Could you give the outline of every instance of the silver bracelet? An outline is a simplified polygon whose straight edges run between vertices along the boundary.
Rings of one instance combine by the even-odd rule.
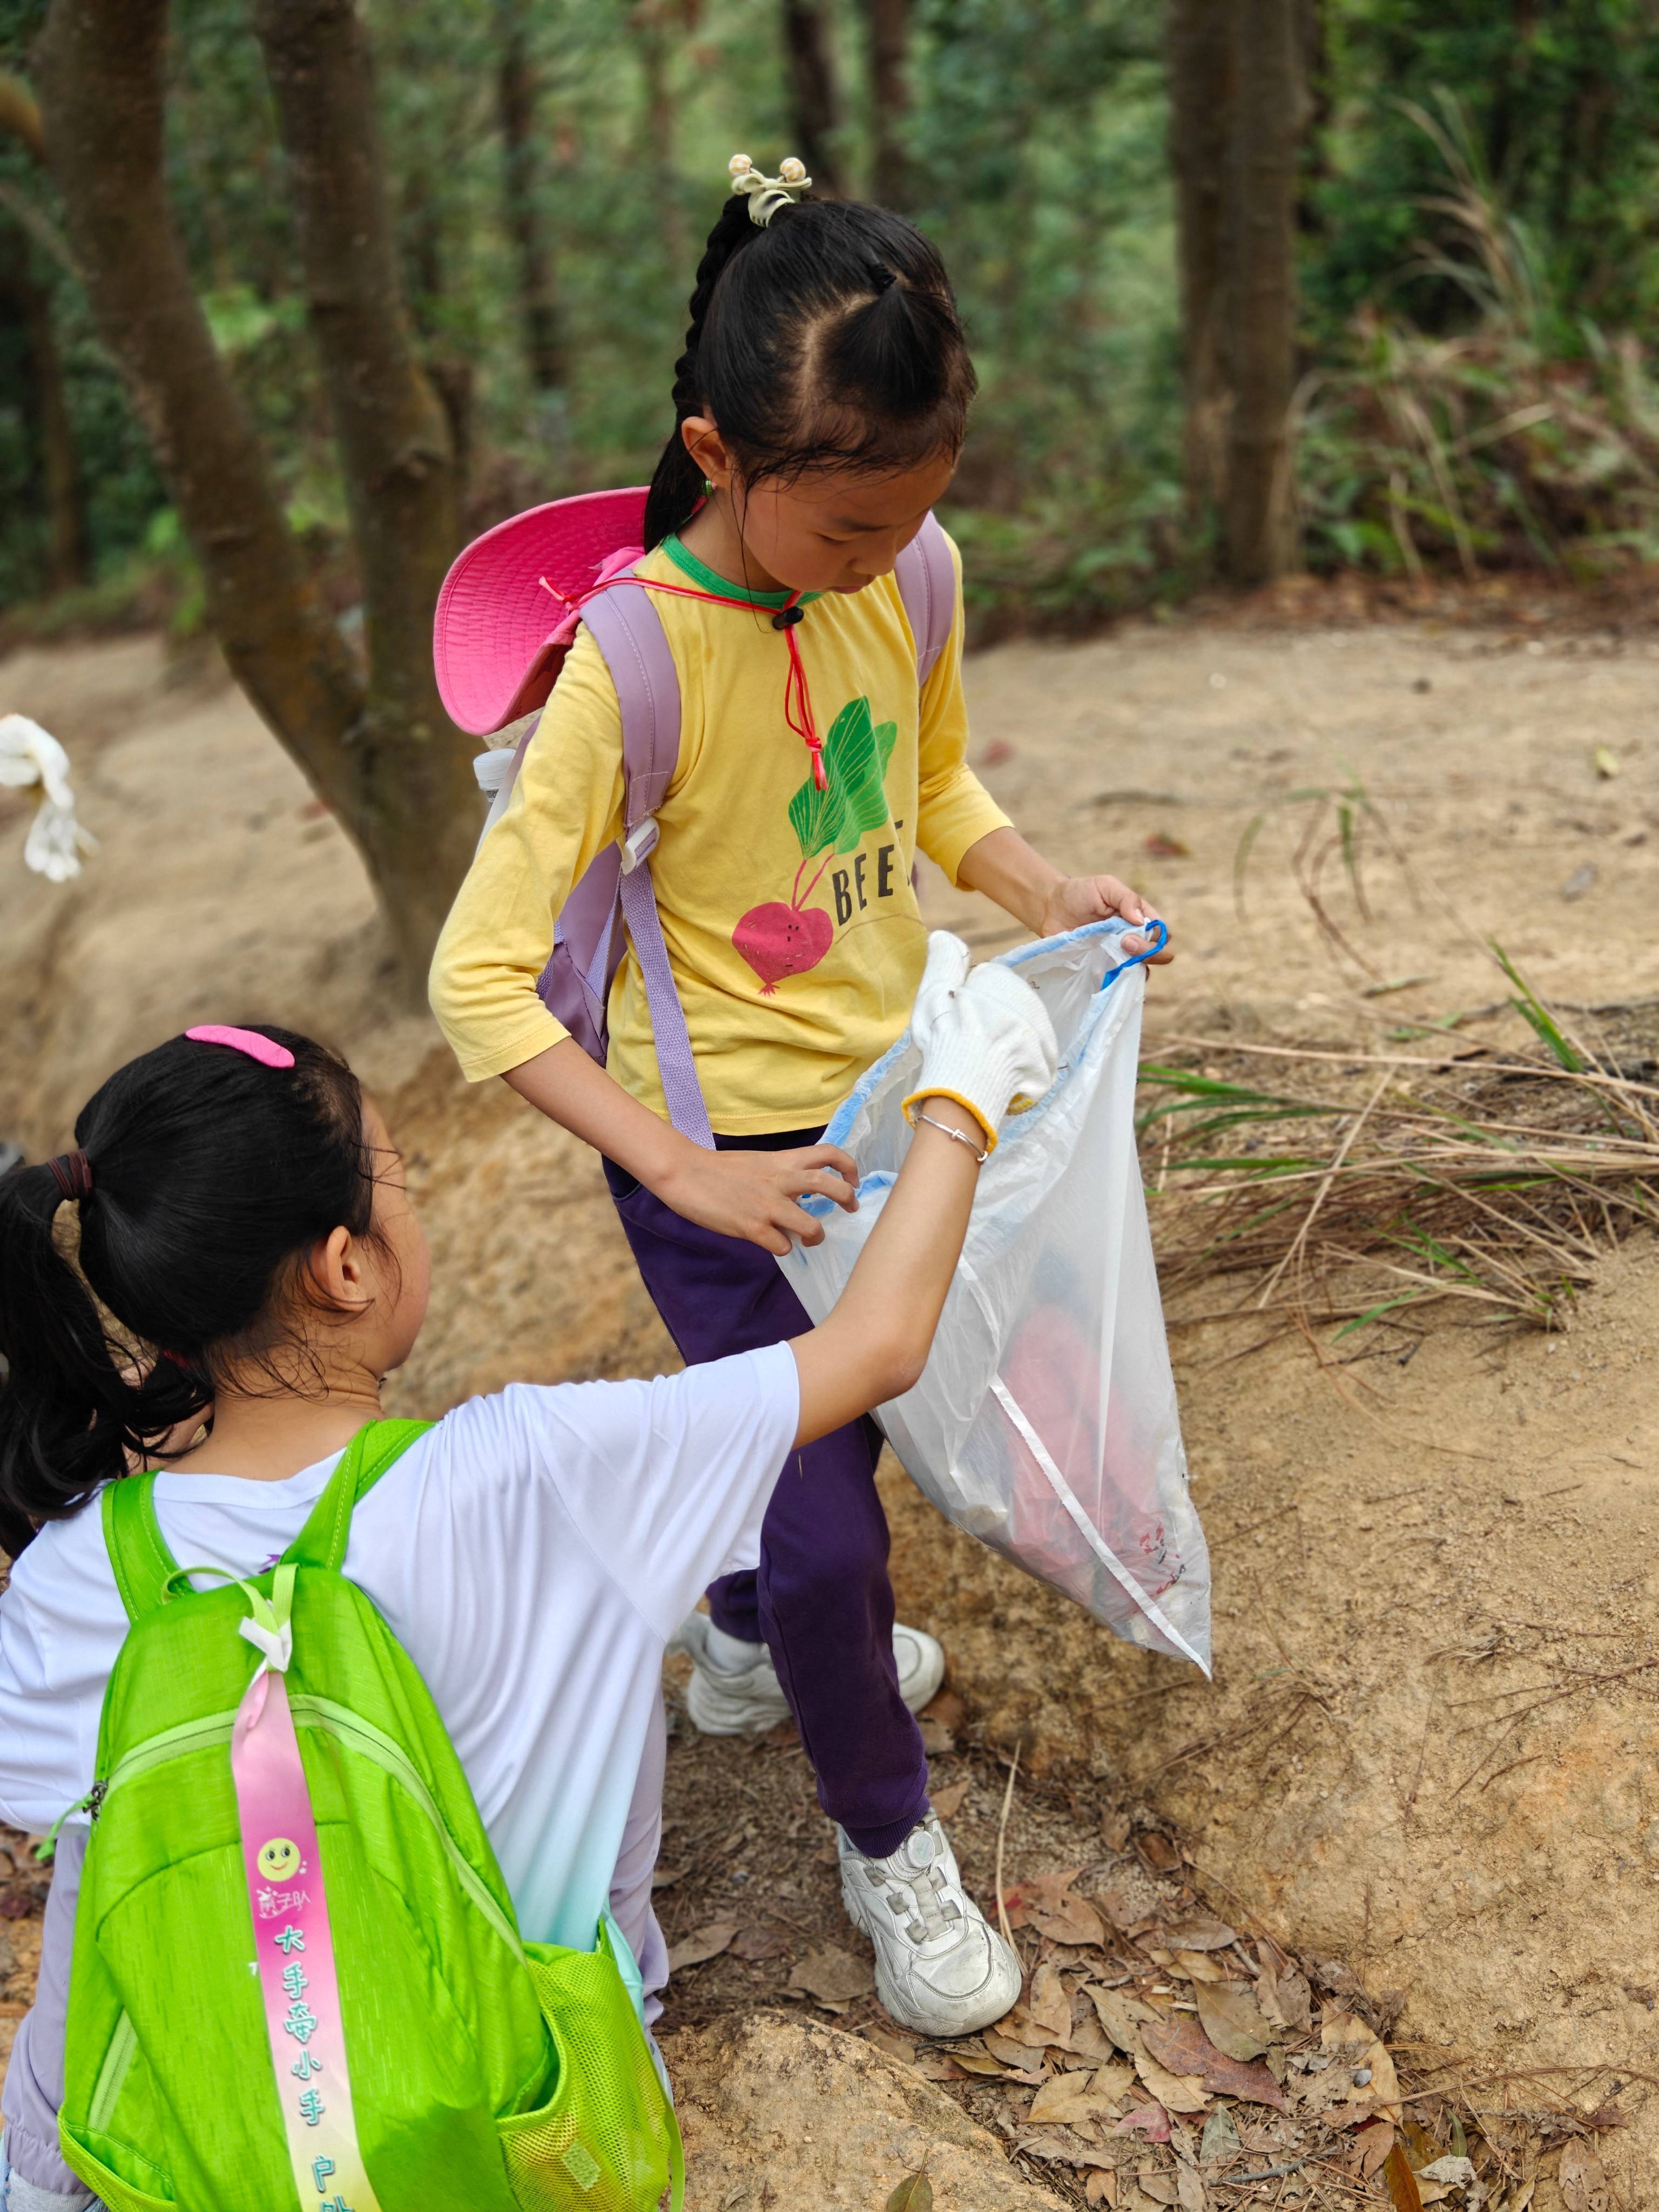
[[[983,1164],[989,1156],[988,1149],[981,1150],[975,1146],[974,1139],[963,1132],[950,1127],[917,1109],[914,1115],[914,1121],[925,1122],[956,1141],[961,1142],[975,1151],[975,1158],[980,1164]]]

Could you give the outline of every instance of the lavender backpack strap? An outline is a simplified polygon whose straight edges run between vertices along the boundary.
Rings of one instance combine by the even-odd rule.
[[[945,532],[930,511],[917,536],[898,556],[894,574],[916,646],[918,686],[925,685],[949,638],[954,618],[957,587],[955,568]]]
[[[672,655],[649,592],[621,580],[586,603],[582,617],[604,655],[617,693],[622,720],[624,791],[618,891],[622,910],[644,981],[662,1085],[672,1125],[697,1145],[713,1150],[713,1135],[658,915],[648,857],[658,841],[654,811],[665,795],[678,757],[680,695]]]

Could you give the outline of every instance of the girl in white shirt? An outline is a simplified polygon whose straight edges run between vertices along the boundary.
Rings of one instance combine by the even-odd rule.
[[[0,1820],[39,1832],[90,1790],[104,1690],[128,1626],[91,1498],[137,1457],[162,1462],[154,1504],[173,1556],[236,1577],[259,1572],[295,1540],[354,1433],[380,1415],[381,1380],[410,1356],[428,1303],[428,1256],[386,1125],[343,1060],[298,1034],[211,1026],[171,1040],[111,1076],[76,1120],[75,1152],[0,1180],[0,1539],[15,1562],[0,1606]],[[934,994],[913,1147],[840,1304],[805,1337],[652,1381],[513,1387],[453,1410],[407,1450],[356,1508],[343,1571],[376,1604],[430,1690],[481,1809],[526,1937],[587,1948],[607,1910],[639,1965],[647,2020],[668,1975],[651,1903],[665,1750],[659,1682],[664,1645],[709,1579],[754,1563],[769,1497],[787,1452],[907,1389],[924,1364],[965,1230],[981,1152],[1016,1092],[1041,1095],[1054,1073],[1054,1036],[1036,997],[1005,968]],[[68,1938],[85,1832],[66,1827],[45,1937],[40,2006],[20,2032],[6,2081],[0,2203],[13,2212],[59,2212],[92,2202],[56,2153]],[[66,1200],[79,1213],[79,1273],[53,1243],[53,1218]],[[960,983],[966,951],[939,939],[933,969]],[[174,1455],[164,1442],[211,1413],[211,1434]],[[854,1187],[826,1169],[813,1182],[849,1211]],[[94,1296],[125,1336],[108,1334]]]

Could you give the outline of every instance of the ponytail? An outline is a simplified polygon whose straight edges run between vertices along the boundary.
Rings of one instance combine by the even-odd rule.
[[[13,1558],[33,1534],[33,1522],[70,1510],[100,1483],[125,1473],[128,1461],[173,1426],[207,1409],[212,1394],[204,1378],[181,1364],[159,1358],[140,1373],[132,1350],[111,1339],[82,1278],[56,1247],[53,1223],[66,1194],[50,1165],[16,1169],[0,1181],[0,1341],[10,1372],[0,1394],[0,1543]]]
[[[264,1360],[294,1328],[283,1293],[312,1247],[341,1224],[360,1237],[371,1232],[374,1173],[362,1134],[361,1090],[348,1066],[319,1044],[283,1030],[258,1031],[292,1058],[280,1066],[219,1045],[177,1037],[117,1071],[87,1104],[76,1122],[76,1154],[0,1179],[0,1542],[14,1554],[40,1521],[72,1513],[100,1484],[124,1474],[131,1455],[154,1455],[167,1431],[204,1413],[232,1368]],[[71,1199],[79,1212],[78,1272],[56,1243],[58,1208]]]
[[[910,222],[888,210],[857,203],[804,200],[780,209],[763,228],[750,221],[748,198],[733,191],[709,235],[690,301],[690,323],[672,386],[676,422],[653,477],[646,510],[646,546],[653,547],[689,520],[702,495],[702,476],[682,441],[681,424],[702,413],[715,421],[747,484],[836,467],[887,474],[960,449],[976,381],[948,277],[936,250]]]

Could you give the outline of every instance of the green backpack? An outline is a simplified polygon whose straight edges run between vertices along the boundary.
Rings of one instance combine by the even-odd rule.
[[[152,1475],[112,1482],[101,1493],[106,1541],[131,1626],[105,1694],[70,1990],[61,2142],[65,2161],[113,2212],[430,2212],[433,2208],[653,2212],[666,2187],[680,2204],[684,2172],[678,2129],[603,1918],[591,1954],[520,1941],[512,1903],[465,1775],[420,1674],[368,1598],[341,1573],[354,1504],[427,1425],[384,1420],[361,1430],[283,1560],[246,1582],[197,1592],[167,1553],[155,1513]],[[246,1833],[250,1742],[286,1745],[291,1810],[280,1834]]]

